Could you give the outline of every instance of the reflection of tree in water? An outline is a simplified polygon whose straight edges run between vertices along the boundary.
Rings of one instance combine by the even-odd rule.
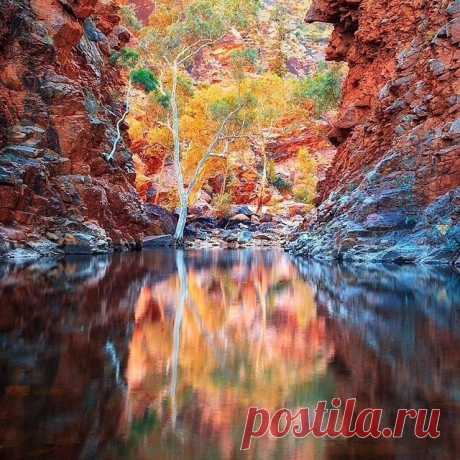
[[[133,420],[142,420],[147,413],[156,414],[158,424],[143,443],[144,449],[161,446],[168,451],[168,440],[175,439],[172,449],[196,449],[198,458],[204,458],[208,448],[215,449],[215,458],[226,458],[238,452],[246,409],[252,404],[274,409],[286,404],[311,403],[321,397],[329,397],[333,383],[326,380],[325,371],[333,352],[326,340],[323,320],[317,318],[314,300],[309,286],[298,278],[296,271],[287,258],[276,252],[219,252],[202,254],[189,253],[184,261],[184,253],[178,252],[176,257],[178,272],[165,281],[144,287],[136,312],[137,323],[131,344],[127,370],[129,419],[127,423],[128,434]],[[146,314],[146,298],[151,308],[163,313]],[[264,449],[267,456],[271,448],[270,441]],[[305,388],[307,392],[313,399],[305,401]],[[309,440],[303,448],[311,448]]]
[[[386,458],[455,459],[459,450],[460,324],[457,317],[460,303],[460,275],[447,268],[323,264],[295,261],[297,270],[282,253],[271,251],[216,251],[177,253],[169,250],[89,258],[79,258],[0,268],[0,293],[2,310],[0,317],[0,453],[8,459],[48,458],[240,458],[238,450],[247,407],[251,404],[270,408],[306,406],[331,396],[356,397],[361,406],[382,407],[391,417],[397,407],[441,407],[441,438],[437,441],[416,441],[410,435],[402,440],[304,441],[262,439],[249,454],[252,459]],[[183,287],[188,283],[188,297],[180,309],[181,278]]]

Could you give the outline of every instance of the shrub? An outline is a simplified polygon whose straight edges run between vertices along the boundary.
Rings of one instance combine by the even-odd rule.
[[[321,114],[337,107],[341,99],[342,81],[340,70],[336,67],[335,67],[321,69],[312,77],[305,78],[298,83],[298,87],[295,93],[295,97],[302,99],[309,99],[314,101],[317,115]]]
[[[276,171],[276,162],[275,164],[274,160],[269,160],[267,164],[267,174],[268,182],[271,184],[273,184],[276,179],[277,176]]]
[[[241,51],[234,51],[231,56],[232,56],[232,60],[234,64],[239,66],[250,65],[255,65],[257,62],[259,54],[257,49],[252,48],[248,48]]]
[[[274,187],[278,189],[281,193],[285,192],[289,192],[291,191],[293,186],[291,182],[281,175],[277,174],[275,178],[271,183]]]
[[[298,152],[298,156],[297,161],[298,169],[301,173],[302,177],[298,184],[294,190],[294,198],[298,201],[300,201],[306,204],[314,204],[316,193],[318,167],[317,162],[310,152],[307,148],[301,148]]]
[[[125,48],[118,52],[113,52],[110,57],[110,61],[113,66],[117,64],[121,65],[125,67],[134,67],[138,62],[140,57],[138,52],[131,48]]]
[[[142,69],[135,70],[131,72],[131,79],[133,83],[141,85],[145,90],[147,92],[151,92],[156,91],[159,87],[159,81],[152,71],[144,68]]]
[[[215,211],[217,217],[221,218],[225,218],[229,216],[231,212],[232,204],[232,196],[228,193],[224,193],[216,196],[213,201],[213,207]]]
[[[308,185],[305,185],[298,188],[294,191],[294,197],[296,201],[302,202],[306,204],[310,204],[313,205],[315,200],[316,194],[315,188]]]
[[[169,94],[165,94],[157,93],[156,97],[156,101],[165,109],[167,109],[170,107],[171,101],[171,97]]]

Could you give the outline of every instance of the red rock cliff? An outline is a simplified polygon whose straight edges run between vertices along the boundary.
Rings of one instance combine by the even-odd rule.
[[[116,5],[109,1],[95,0],[0,0],[0,253],[21,258],[54,252],[89,253],[105,251],[113,247],[132,246],[140,243],[144,232],[157,233],[164,231],[157,218],[148,214],[134,187],[135,171],[129,150],[121,142],[114,165],[107,163],[100,155],[109,151],[116,135],[115,124],[123,110],[123,83],[117,70],[109,64],[109,55],[129,41],[129,32],[119,24]]]
[[[316,0],[307,17],[307,22],[320,21],[333,23],[335,28],[327,53],[329,60],[348,61],[350,69],[345,85],[342,108],[330,137],[338,146],[338,152],[325,180],[320,185],[318,218],[308,235],[304,235],[294,248],[297,253],[319,257],[410,262],[451,262],[459,259],[460,247],[460,0]]]

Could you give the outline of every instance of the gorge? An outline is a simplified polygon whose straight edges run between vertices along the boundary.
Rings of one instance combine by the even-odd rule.
[[[290,244],[290,250],[297,255],[343,259],[438,263],[458,262],[460,246],[459,207],[460,162],[459,150],[460,64],[459,37],[460,5],[458,1],[426,1],[318,0],[313,3],[306,17],[306,23],[318,21],[335,24],[327,52],[327,59],[348,62],[349,72],[344,84],[342,105],[328,137],[338,149],[332,164],[320,179],[317,215],[299,227],[299,238]],[[55,0],[48,2],[37,0],[1,0],[0,135],[0,251],[3,257],[24,259],[53,254],[96,253],[116,249],[141,247],[145,236],[173,234],[174,216],[152,203],[144,203],[135,188],[136,171],[129,148],[129,135],[125,132],[114,162],[105,161],[102,154],[109,151],[116,136],[116,125],[123,112],[123,79],[119,69],[109,63],[111,55],[131,41],[130,32],[121,24],[115,2],[90,0]]]
[[[0,0],[0,458],[17,459],[322,460],[458,460],[460,443],[460,0]],[[358,410],[378,410],[391,435],[361,437],[267,436],[252,440],[251,451],[240,450],[249,407],[259,407],[271,413],[311,408],[327,401],[328,421],[337,424],[338,404],[352,398]],[[417,437],[416,420],[408,420],[402,437],[396,436],[398,415],[400,409],[440,412],[439,437]],[[182,215],[184,239],[175,236]]]

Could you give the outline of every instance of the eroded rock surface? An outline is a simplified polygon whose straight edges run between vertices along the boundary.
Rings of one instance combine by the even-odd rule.
[[[340,114],[330,137],[338,147],[338,152],[325,180],[320,185],[318,217],[308,232],[291,247],[295,253],[321,258],[388,260],[404,262],[443,263],[460,262],[460,1],[429,0],[316,0],[306,20],[332,22],[335,28],[327,54],[329,60],[346,60],[350,67]]]
[[[0,257],[5,254],[18,258],[32,258],[57,252],[74,253],[91,253],[104,252],[114,247],[132,247],[141,244],[144,235],[168,232],[160,217],[146,211],[134,187],[135,171],[130,153],[125,144],[120,143],[113,165],[104,160],[102,154],[110,151],[116,134],[115,125],[123,110],[123,83],[119,73],[109,62],[112,51],[119,49],[129,40],[129,32],[120,25],[116,5],[109,1],[89,0],[0,0]]]

